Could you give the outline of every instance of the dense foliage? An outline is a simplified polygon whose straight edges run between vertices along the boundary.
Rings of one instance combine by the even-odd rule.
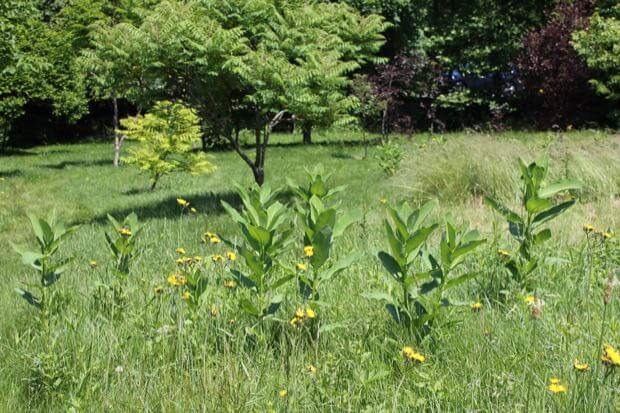
[[[577,125],[609,121],[618,95],[617,35],[618,5],[616,1],[519,1],[389,0],[385,1],[253,0],[95,0],[43,1],[10,0],[0,3],[0,55],[4,64],[0,71],[0,142],[19,145],[23,132],[15,125],[23,125],[34,114],[68,123],[100,116],[102,106],[111,131],[118,130],[118,119],[125,114],[146,111],[156,100],[180,99],[196,110],[201,120],[203,148],[222,143],[232,146],[251,168],[257,182],[264,180],[265,145],[272,130],[293,128],[303,134],[304,142],[311,143],[312,130],[352,123],[360,112],[351,85],[355,74],[369,75],[385,108],[375,119],[362,122],[384,132],[420,129],[440,129],[489,124],[496,129],[503,123],[543,127]],[[120,159],[123,137],[115,133],[115,164]],[[253,135],[253,157],[243,147],[249,134]],[[389,78],[401,76],[396,85]],[[607,99],[597,99],[594,90]]]

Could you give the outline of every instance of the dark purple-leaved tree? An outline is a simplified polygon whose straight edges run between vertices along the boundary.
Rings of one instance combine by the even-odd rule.
[[[578,0],[574,1],[562,1],[547,13],[547,21],[541,28],[530,31],[524,38],[522,50],[517,59],[519,76],[523,89],[522,110],[536,126],[546,128],[556,125],[563,127],[586,120],[588,111],[594,97],[594,93],[588,82],[590,74],[584,60],[578,55],[571,42],[573,32],[583,29],[587,26],[588,18],[593,12],[593,2],[589,0]]]

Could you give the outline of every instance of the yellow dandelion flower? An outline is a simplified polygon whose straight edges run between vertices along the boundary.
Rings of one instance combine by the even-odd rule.
[[[312,319],[316,317],[316,313],[315,312],[312,308],[308,308],[305,313],[305,316],[308,318]]]
[[[304,263],[297,263],[296,265],[296,269],[299,271],[306,271],[307,269],[307,265]]]
[[[529,295],[524,297],[524,302],[529,305],[534,304],[536,300],[535,296],[533,295]]]
[[[211,238],[217,235],[214,234],[214,233],[207,231],[204,233],[204,237],[207,238]]]
[[[609,232],[603,232],[602,235],[603,238],[607,240],[613,238],[614,236],[614,234]]]
[[[132,231],[128,228],[120,228],[118,231],[120,235],[125,237],[129,237],[132,235]]]
[[[188,265],[192,264],[193,260],[192,257],[181,257],[175,260],[178,265]]]
[[[304,253],[306,257],[312,257],[314,254],[314,250],[313,246],[308,245],[303,248]]]
[[[229,261],[234,261],[236,260],[236,256],[235,252],[231,251],[227,251],[229,252],[226,252],[226,256]]]
[[[413,362],[423,363],[426,359],[425,356],[418,352],[413,349],[413,347],[409,346],[405,346],[402,350],[402,354],[406,360],[406,361]]]
[[[316,374],[317,370],[317,369],[314,365],[310,364],[306,366],[306,370],[310,373],[312,374]]]
[[[221,262],[225,259],[224,258],[222,255],[218,254],[213,254],[211,258],[213,262]]]
[[[221,239],[218,237],[214,235],[215,236],[210,237],[210,242],[213,244],[217,244],[221,243]]]
[[[580,372],[585,372],[589,370],[590,368],[589,364],[580,362],[578,360],[574,360],[573,366],[575,370],[579,371]]]
[[[175,286],[180,286],[185,285],[187,281],[185,277],[181,275],[177,274],[172,274],[167,278],[167,282],[172,285]]]
[[[94,267],[95,269],[98,265],[97,261],[94,260],[90,260],[89,262],[89,266],[94,269]]]
[[[224,287],[229,289],[233,289],[236,288],[237,284],[238,283],[234,280],[225,280],[224,283]]]
[[[302,324],[303,320],[302,319],[295,316],[290,320],[290,324],[296,327],[297,327]]]
[[[616,367],[620,367],[620,352],[612,346],[607,343],[604,347],[604,351],[601,359],[603,363],[609,366]]]
[[[584,224],[583,227],[583,231],[587,233],[589,233],[595,231],[595,227],[593,225],[589,224]]]
[[[183,207],[185,207],[189,206],[190,203],[186,200],[182,198],[177,198],[176,200],[179,205]]]
[[[184,248],[180,247],[179,247],[175,249],[175,251],[177,254],[181,254],[182,255],[186,254],[186,250]]]
[[[199,262],[203,260],[203,257],[199,256],[194,256],[193,259],[194,262]]]
[[[287,390],[286,389],[283,389],[279,390],[278,394],[280,398],[285,398],[288,394]]]
[[[566,385],[561,384],[560,380],[556,378],[550,378],[550,383],[548,387],[548,390],[552,392],[553,394],[566,393],[568,389]]]
[[[185,291],[181,296],[182,299],[186,301],[190,299],[191,297],[191,293],[189,291]]]
[[[475,303],[470,304],[471,310],[475,312],[476,312],[480,311],[483,307],[483,304],[479,302],[475,302]]]

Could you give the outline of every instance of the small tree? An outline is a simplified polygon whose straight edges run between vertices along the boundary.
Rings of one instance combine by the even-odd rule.
[[[594,79],[589,81],[596,89],[598,93],[615,102],[620,100],[620,3],[607,16],[597,13],[590,20],[588,29],[574,33],[573,45],[581,56],[585,59],[588,66],[594,73]],[[616,110],[616,115],[620,121],[620,111]]]
[[[130,139],[136,139],[141,145],[136,149],[131,150],[131,156],[125,159],[127,163],[135,165],[150,175],[151,182],[152,191],[161,177],[173,172],[188,172],[194,175],[210,173],[215,170],[215,166],[207,160],[206,155],[201,152],[193,152],[192,144],[200,141],[201,134],[199,123],[199,119],[194,111],[186,107],[181,103],[163,101],[155,104],[151,111],[144,116],[131,117],[121,121],[121,125],[125,128],[122,132]]]

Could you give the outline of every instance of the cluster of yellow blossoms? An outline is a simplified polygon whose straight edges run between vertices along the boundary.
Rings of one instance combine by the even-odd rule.
[[[181,286],[186,285],[187,281],[186,277],[180,274],[176,273],[175,274],[171,274],[167,279],[167,281],[170,285],[175,286]]]
[[[606,240],[610,239],[614,237],[613,233],[600,230],[597,230],[593,225],[589,224],[585,224],[584,226],[583,224],[583,229],[586,234],[586,235],[593,234],[596,236],[600,237],[602,240]]]
[[[308,320],[316,318],[316,312],[311,308],[304,309],[300,307],[295,312],[293,317],[290,322],[293,326],[298,327],[304,324]]]
[[[414,350],[414,348],[410,346],[405,346],[402,350],[402,354],[406,361],[411,362],[423,363],[426,359],[426,357],[420,353]]]
[[[567,386],[561,383],[560,379],[556,378],[552,378],[550,379],[550,383],[548,386],[549,391],[555,394],[568,392],[566,391],[568,390]]]
[[[603,355],[602,355],[601,359],[604,364],[611,367],[620,367],[620,352],[612,346],[607,343],[604,347]]]
[[[217,244],[221,243],[221,239],[214,233],[208,231],[204,234],[203,238],[205,243]]]
[[[119,231],[118,232],[121,236],[125,237],[129,237],[132,235],[132,231],[128,228],[121,228],[117,230]]]

